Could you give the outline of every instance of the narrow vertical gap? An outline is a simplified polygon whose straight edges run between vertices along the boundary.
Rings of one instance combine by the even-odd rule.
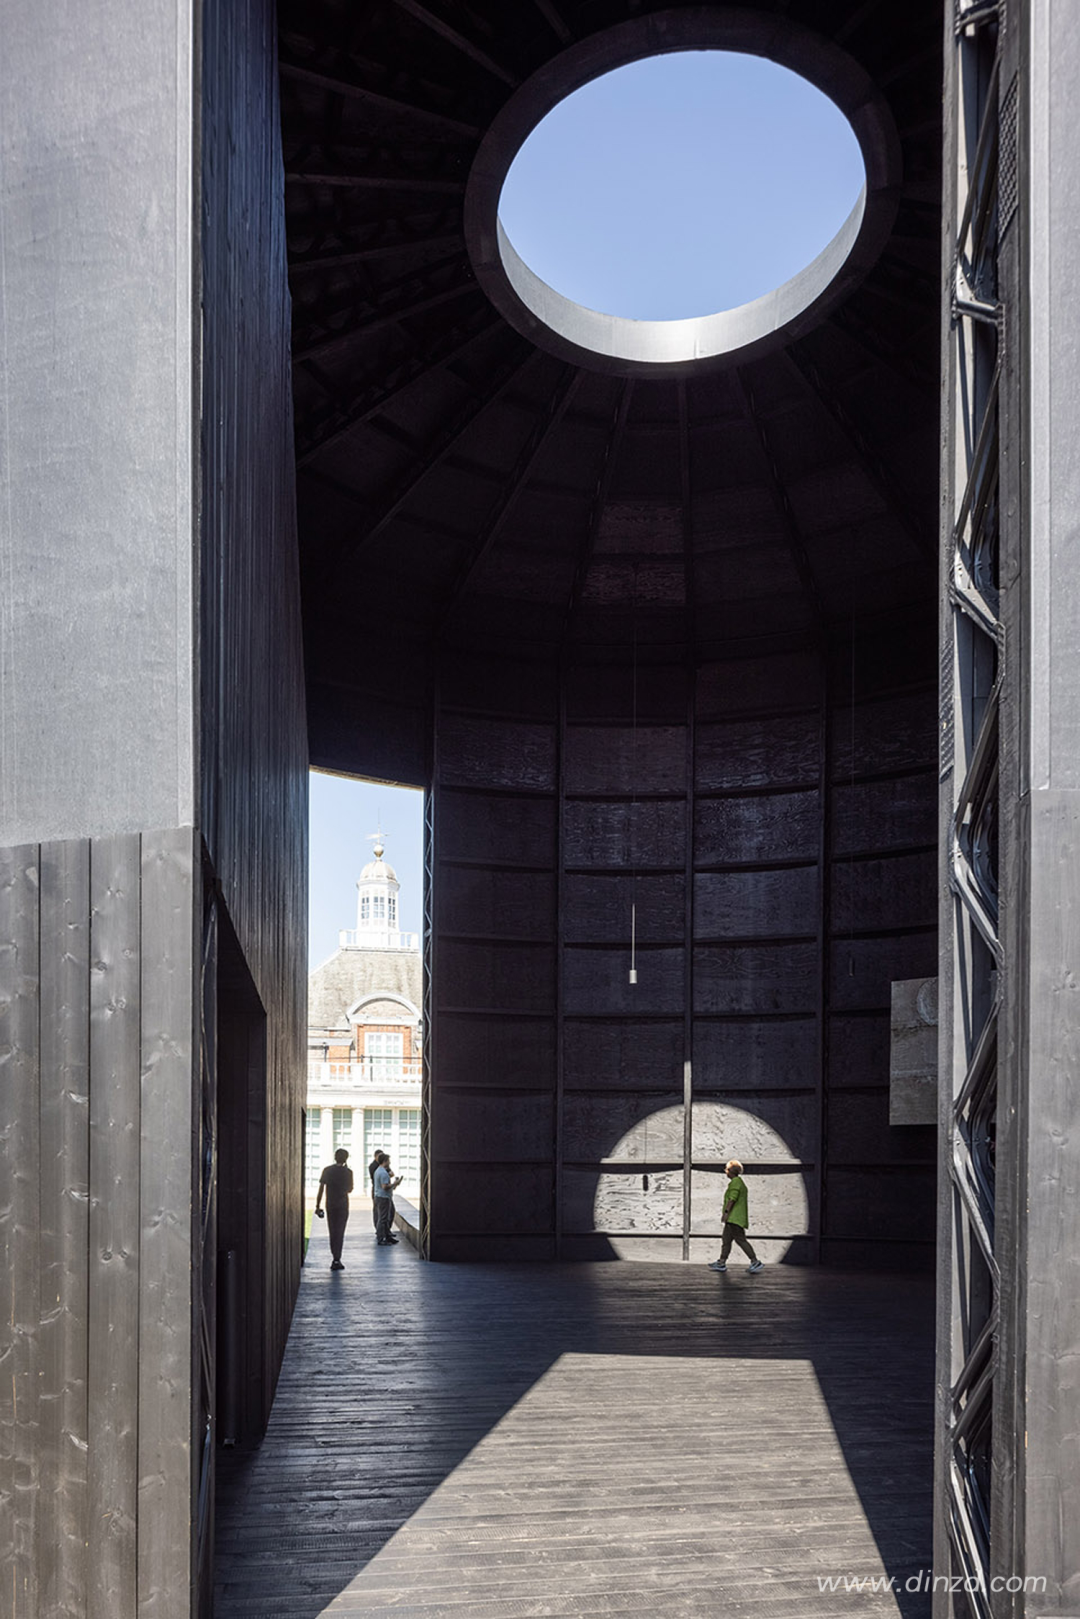
[[[693,1214],[692,1182],[693,1162],[693,1006],[694,984],[694,834],[696,719],[696,603],[694,569],[687,384],[682,380],[677,387],[679,433],[680,503],[681,509],[685,599],[684,603],[686,702],[684,905],[683,1175],[682,1260],[689,1261]]]
[[[555,926],[556,973],[555,978],[555,1058],[556,1062],[553,1119],[553,1195],[554,1255],[557,1260],[563,1256],[562,1224],[563,1202],[563,1135],[565,1064],[564,1044],[565,1032],[565,959],[564,936],[565,894],[565,777],[566,713],[566,655],[564,646],[558,669],[558,714],[555,767],[556,799],[555,854],[556,861]]]
[[[818,865],[819,869],[818,939],[819,988],[817,1025],[816,1082],[818,1113],[818,1152],[816,1200],[811,1248],[811,1263],[821,1264],[826,1218],[826,1179],[828,1164],[828,1133],[830,1026],[831,998],[830,994],[832,890],[831,850],[832,812],[832,762],[829,663],[827,651],[823,647],[820,654],[819,833]]]

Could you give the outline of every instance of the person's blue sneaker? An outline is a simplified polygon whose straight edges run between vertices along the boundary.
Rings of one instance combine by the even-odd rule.
[[[749,1266],[749,1272],[752,1274],[759,1272],[764,1268],[762,1260],[756,1260]]]
[[[726,1272],[727,1268],[727,1265],[718,1261],[710,1262],[708,1266],[709,1269],[717,1272]]]

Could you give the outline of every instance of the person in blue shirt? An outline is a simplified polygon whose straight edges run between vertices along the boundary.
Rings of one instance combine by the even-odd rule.
[[[726,1272],[728,1259],[733,1243],[740,1247],[750,1259],[750,1273],[759,1273],[763,1266],[745,1233],[748,1223],[748,1197],[746,1185],[742,1178],[742,1164],[733,1158],[727,1163],[726,1170],[729,1180],[723,1207],[723,1225],[721,1253],[719,1259],[710,1263],[709,1268],[718,1272]]]
[[[400,1184],[402,1177],[392,1177],[388,1155],[384,1152],[377,1155],[380,1161],[373,1177],[377,1240],[380,1245],[393,1244],[399,1240],[391,1233],[394,1210],[392,1192]]]

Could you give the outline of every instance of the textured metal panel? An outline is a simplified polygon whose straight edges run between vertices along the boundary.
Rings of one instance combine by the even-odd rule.
[[[7,111],[0,152],[0,345],[5,357],[6,439],[0,549],[6,608],[0,615],[0,845],[193,822],[196,813],[193,720],[193,356],[196,340],[189,222],[193,211],[192,131],[194,10],[189,0],[86,0],[57,36],[56,17],[28,2],[5,9],[3,73]]]

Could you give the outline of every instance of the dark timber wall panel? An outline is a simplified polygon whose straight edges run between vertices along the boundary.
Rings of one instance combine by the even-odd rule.
[[[637,669],[638,732],[631,723],[633,666],[566,662],[561,700],[511,666],[492,676],[487,700],[445,660],[443,688],[471,700],[436,711],[435,1034],[432,1230],[435,1257],[518,1253],[706,1258],[719,1240],[726,1159],[737,1155],[751,1173],[753,1234],[766,1258],[916,1264],[929,1256],[932,1144],[927,1133],[888,1124],[888,1020],[892,980],[934,971],[933,692],[897,683],[904,663],[883,631],[852,660],[850,647],[704,662],[691,673],[650,650]],[[465,1177],[472,1152],[484,1166],[485,1219]],[[631,905],[636,906],[637,985],[629,984]],[[512,692],[516,714],[491,711]]]
[[[278,131],[275,6],[268,0],[207,0],[203,15],[202,132],[203,438],[201,817],[206,846],[235,935],[266,1015],[266,1144],[265,1341],[273,1391],[299,1278],[301,1113],[305,1091],[307,752],[291,427],[290,317],[283,215],[284,180]],[[222,1230],[224,1245],[246,1244],[246,1233]]]

